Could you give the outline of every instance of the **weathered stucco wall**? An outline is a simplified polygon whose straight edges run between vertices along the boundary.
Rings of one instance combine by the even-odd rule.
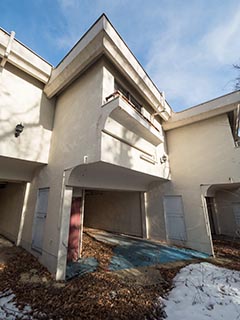
[[[98,147],[97,146],[98,141],[96,138],[96,125],[102,103],[102,71],[101,62],[99,62],[80,77],[58,96],[56,103],[56,108],[49,160],[49,164],[38,172],[32,182],[29,194],[27,209],[24,225],[22,243],[27,248],[31,251],[32,233],[32,226],[36,201],[37,189],[49,187],[48,211],[45,223],[43,247],[43,251],[39,259],[51,272],[55,273],[56,269],[59,246],[59,238],[61,226],[61,207],[63,199],[62,188],[64,184],[64,180],[65,170],[75,166],[84,162],[84,156],[88,155],[88,161],[96,161]],[[65,223],[68,231],[68,218],[67,214]],[[62,244],[66,252],[67,243]]]
[[[23,200],[24,202],[25,187],[25,183],[8,183],[5,188],[0,188],[0,233],[15,243],[17,240],[22,210]]]
[[[183,201],[188,240],[187,245],[196,249],[207,252],[211,252],[210,237],[206,223],[208,220],[206,216],[203,212],[203,203],[201,197],[201,184],[212,185],[210,184],[227,183],[232,179],[235,183],[240,181],[240,149],[235,147],[227,115],[221,115],[216,117],[172,130],[167,132],[167,139],[171,170],[172,180],[172,186],[168,193],[183,196]]]
[[[129,114],[128,118],[125,122],[122,118],[122,115],[118,115],[115,111],[109,115],[104,127],[104,131],[101,136],[101,160],[107,162],[141,172],[161,177],[165,179],[169,179],[169,165],[168,161],[162,164],[159,159],[166,153],[165,136],[161,124],[160,117],[155,115],[155,119],[151,118],[151,116],[154,112],[146,101],[141,96],[133,86],[114,68],[110,64],[104,60],[103,77],[103,95],[104,99],[115,91],[114,82],[120,80],[125,89],[129,91],[142,106],[142,114],[149,120],[151,119],[158,130],[157,133],[161,138],[158,142],[154,139],[145,134],[144,130],[139,129],[137,130],[133,119]],[[103,111],[109,108],[107,104],[103,107]],[[138,117],[138,112],[133,109],[133,113],[134,111]],[[148,125],[150,123],[145,120]]]
[[[54,108],[54,101],[47,99],[43,92],[43,85],[37,80],[9,64],[6,64],[5,68],[1,71],[0,78],[0,115],[1,119],[0,134],[0,156],[14,158],[31,161],[39,163],[47,163],[48,159],[53,122]],[[17,139],[14,135],[16,125],[20,123],[24,124],[24,129],[21,135]]]
[[[102,98],[102,62],[100,61],[89,69],[60,95],[57,100],[56,107],[56,111],[54,123],[54,130],[52,139],[51,150],[49,161],[50,165],[54,162],[54,164],[65,168],[70,168],[80,164],[84,163],[84,156],[88,155],[88,162],[93,162],[99,160],[99,137],[96,136],[97,132],[97,121],[101,112]]]
[[[95,192],[86,193],[85,200],[84,222],[84,226],[89,227],[115,232],[127,234],[137,236],[142,236],[142,219],[140,201],[140,192],[123,192],[101,191],[93,191]]]

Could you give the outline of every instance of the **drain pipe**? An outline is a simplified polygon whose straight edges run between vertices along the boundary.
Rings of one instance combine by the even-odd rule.
[[[151,122],[153,122],[155,118],[156,115],[160,115],[160,114],[165,112],[166,111],[165,104],[165,95],[164,91],[161,92],[162,102],[162,107],[163,107],[161,111],[158,111],[152,114],[151,115]],[[159,107],[158,105],[157,110]]]
[[[9,37],[9,41],[5,51],[4,55],[0,64],[1,68],[3,69],[8,59],[9,55],[11,51],[12,44],[15,36],[15,32],[13,31],[12,30]]]

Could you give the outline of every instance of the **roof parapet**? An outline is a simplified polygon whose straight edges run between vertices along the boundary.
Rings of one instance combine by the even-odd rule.
[[[163,127],[166,131],[180,127],[216,116],[223,114],[236,109],[240,101],[240,90],[238,90],[214,99],[205,102],[198,105],[176,113],[172,113],[172,117],[168,121],[163,123]]]
[[[143,68],[104,14],[102,15],[90,29],[85,34],[65,57],[57,67],[53,71],[49,81],[44,90],[47,96],[50,98],[64,89],[77,77],[101,56],[104,55],[108,57],[112,62],[130,81],[137,90],[140,90],[142,94],[152,107],[164,120],[168,120],[172,111],[162,94],[156,87]]]
[[[15,33],[10,34],[4,30],[0,28],[0,56],[2,59],[1,63],[3,68],[6,62],[8,62],[32,76],[45,84],[48,82],[51,72],[52,66],[40,57],[35,53],[20,42],[14,38]]]

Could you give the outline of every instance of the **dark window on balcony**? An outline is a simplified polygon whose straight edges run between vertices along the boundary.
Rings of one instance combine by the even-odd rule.
[[[125,89],[122,85],[117,82],[115,82],[115,91],[119,91],[122,95],[128,99],[137,111],[141,113],[142,106],[133,96],[129,91]]]

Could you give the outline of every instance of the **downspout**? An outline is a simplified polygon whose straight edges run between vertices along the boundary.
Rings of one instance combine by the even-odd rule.
[[[152,114],[151,117],[151,122],[153,122],[155,118],[156,114],[157,115],[161,116],[161,113],[164,113],[166,111],[165,104],[165,94],[163,90],[161,93],[161,95],[162,99],[160,100],[162,100],[161,103],[162,108],[161,111],[158,111]],[[157,110],[159,107],[158,105]]]
[[[239,137],[240,123],[240,104],[238,104],[236,114],[235,130],[235,143],[238,148],[240,145]]]
[[[8,59],[9,55],[11,51],[12,44],[15,36],[15,32],[13,31],[12,30],[9,37],[9,41],[5,51],[4,55],[0,64],[1,69],[3,69]]]

